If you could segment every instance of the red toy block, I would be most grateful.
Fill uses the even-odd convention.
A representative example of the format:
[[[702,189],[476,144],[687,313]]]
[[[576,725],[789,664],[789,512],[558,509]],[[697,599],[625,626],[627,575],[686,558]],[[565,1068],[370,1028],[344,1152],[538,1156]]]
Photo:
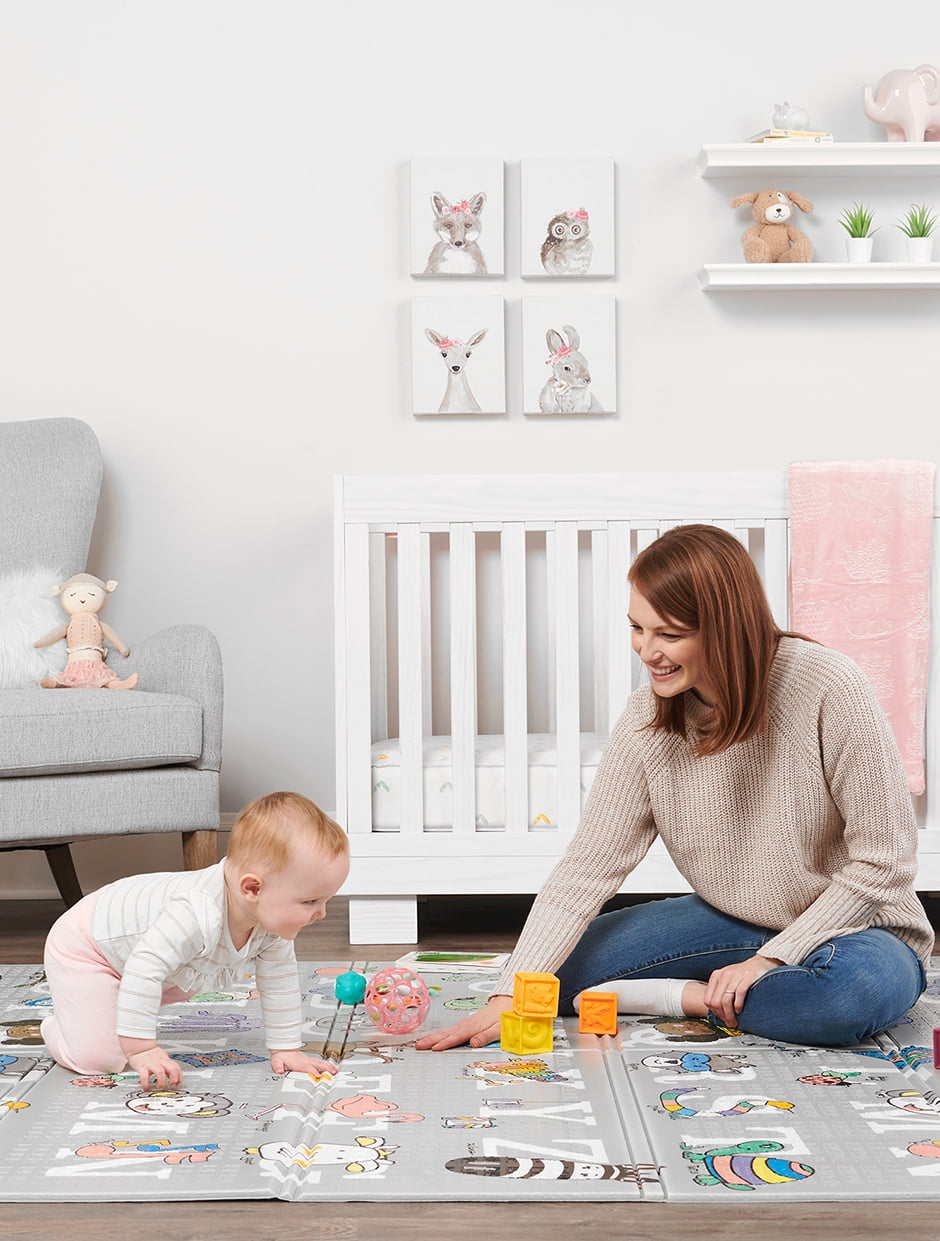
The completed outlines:
[[[933,1062],[935,1068],[940,1069],[940,1027],[933,1028]]]
[[[514,974],[513,1011],[521,1015],[535,1017],[555,1017],[558,1011],[560,982],[555,975],[549,973],[525,971]]]
[[[617,996],[616,992],[598,991],[583,991],[580,997],[579,1024],[578,1029],[580,1033],[601,1034],[614,1035],[617,1031]]]

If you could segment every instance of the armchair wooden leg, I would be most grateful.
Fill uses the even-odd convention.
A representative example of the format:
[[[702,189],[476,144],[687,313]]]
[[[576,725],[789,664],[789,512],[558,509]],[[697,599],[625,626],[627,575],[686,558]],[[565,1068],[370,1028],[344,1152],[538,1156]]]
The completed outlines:
[[[83,893],[76,874],[69,843],[45,846],[43,850],[46,854],[50,869],[59,892],[66,905],[70,907],[82,899]]]
[[[218,832],[211,830],[199,830],[182,833],[182,846],[185,870],[191,870],[202,869],[215,864],[218,860]]]

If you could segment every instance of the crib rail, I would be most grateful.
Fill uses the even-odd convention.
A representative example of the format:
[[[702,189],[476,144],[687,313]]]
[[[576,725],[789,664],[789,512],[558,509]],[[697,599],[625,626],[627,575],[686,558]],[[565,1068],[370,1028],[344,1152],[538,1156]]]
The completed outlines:
[[[777,621],[785,626],[787,609],[787,497],[781,474],[490,476],[342,478],[336,482],[337,734],[337,813],[352,836],[373,833],[371,745],[388,737],[400,739],[400,820],[398,834],[426,838],[423,760],[425,737],[447,735],[452,745],[452,821],[442,829],[462,838],[493,829],[476,815],[474,747],[478,734],[500,735],[505,749],[505,836],[523,841],[539,832],[569,835],[581,815],[581,734],[608,735],[628,696],[645,674],[631,652],[626,572],[635,555],[669,526],[693,520],[717,523],[741,538],[761,568]],[[550,824],[532,822],[528,794],[528,736],[550,734],[557,748],[557,813]]]

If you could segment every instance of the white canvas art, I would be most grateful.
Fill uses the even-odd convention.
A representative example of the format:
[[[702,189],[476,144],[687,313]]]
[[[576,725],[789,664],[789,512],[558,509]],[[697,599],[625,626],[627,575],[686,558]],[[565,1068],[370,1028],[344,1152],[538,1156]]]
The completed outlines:
[[[411,329],[412,365],[412,408],[415,415],[471,415],[504,414],[506,410],[504,335],[504,299],[500,295],[454,297],[420,297],[412,300]]]
[[[613,296],[558,296],[529,296],[523,299],[523,359],[524,413],[529,414],[556,415],[604,414],[616,412],[617,391],[616,368],[616,304]]]
[[[482,158],[426,158],[411,161],[411,274],[418,276],[500,276],[504,274],[504,165],[502,160]]]
[[[602,277],[615,275],[614,210],[614,160],[606,157],[579,158],[532,158],[521,161],[521,273],[523,277]]]

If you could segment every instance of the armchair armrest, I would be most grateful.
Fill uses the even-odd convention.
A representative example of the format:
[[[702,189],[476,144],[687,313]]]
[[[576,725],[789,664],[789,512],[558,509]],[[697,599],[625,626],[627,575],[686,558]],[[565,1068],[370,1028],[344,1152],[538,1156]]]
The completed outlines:
[[[108,652],[108,663],[122,679],[135,670],[139,675],[138,690],[182,695],[200,703],[203,711],[203,749],[201,757],[192,765],[198,769],[219,770],[221,764],[223,687],[221,653],[217,640],[212,632],[200,624],[170,626],[135,644],[126,660],[113,650]]]

